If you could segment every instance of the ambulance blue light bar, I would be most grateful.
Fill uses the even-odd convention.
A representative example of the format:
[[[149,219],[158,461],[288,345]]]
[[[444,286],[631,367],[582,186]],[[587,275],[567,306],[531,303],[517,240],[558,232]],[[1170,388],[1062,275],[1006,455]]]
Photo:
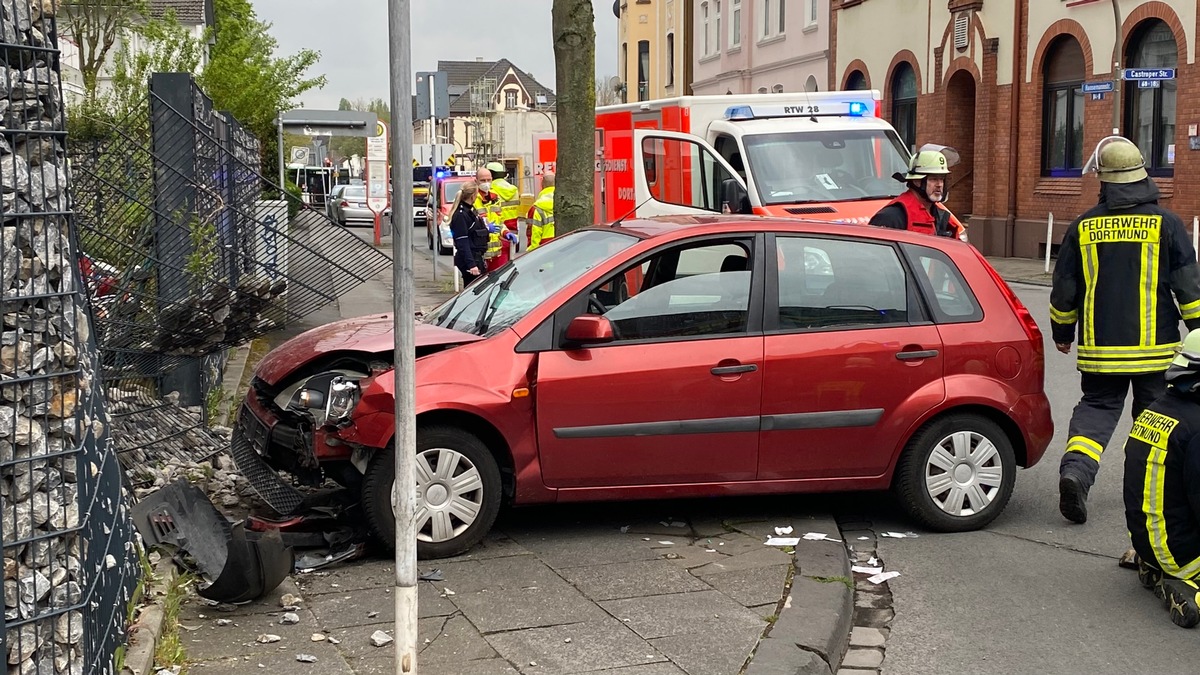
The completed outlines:
[[[740,105],[728,107],[725,113],[725,119],[732,121],[789,117],[837,116],[864,117],[875,117],[874,104],[859,100],[841,101],[817,100],[810,104],[782,105]]]

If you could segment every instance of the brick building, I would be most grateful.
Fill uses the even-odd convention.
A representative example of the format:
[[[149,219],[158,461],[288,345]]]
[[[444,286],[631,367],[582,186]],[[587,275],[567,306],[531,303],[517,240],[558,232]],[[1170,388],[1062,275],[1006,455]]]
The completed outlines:
[[[1097,201],[1098,179],[1080,173],[1097,142],[1117,128],[1141,147],[1167,206],[1190,222],[1200,211],[1200,76],[1195,57],[1200,17],[1196,1],[1124,0],[832,0],[830,81],[844,88],[874,88],[884,93],[884,113],[909,144],[942,143],[958,148],[964,160],[951,178],[950,207],[970,217],[971,241],[987,254],[1032,257],[1045,255],[1047,214],[1053,213],[1056,225],[1050,243],[1053,251],[1070,221]],[[1175,69],[1175,78],[1156,82],[1119,79],[1122,69]],[[1090,94],[1090,90],[1111,81],[1120,93]],[[1119,44],[1119,69],[1114,69],[1114,45]]]

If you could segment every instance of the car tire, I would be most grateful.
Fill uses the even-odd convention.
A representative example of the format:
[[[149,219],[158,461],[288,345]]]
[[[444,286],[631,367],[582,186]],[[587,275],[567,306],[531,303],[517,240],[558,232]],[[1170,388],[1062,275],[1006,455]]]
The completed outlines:
[[[959,532],[977,530],[992,522],[1005,508],[1013,492],[1017,467],[1011,442],[1006,433],[993,421],[974,414],[953,414],[928,422],[909,441],[896,468],[893,489],[904,510],[922,526],[937,532]]]
[[[464,553],[481,540],[491,528],[498,514],[501,502],[502,481],[495,458],[479,438],[468,432],[454,427],[432,426],[417,429],[418,488],[417,492],[418,528],[417,554],[420,559],[444,558]],[[394,483],[394,448],[375,453],[369,462],[362,486],[362,504],[369,527],[378,540],[391,550],[395,544],[395,522],[391,501],[392,487]],[[452,461],[453,478],[465,477],[473,467],[479,483],[478,487],[457,495],[438,481],[421,482],[422,462],[432,468],[436,478],[439,457]],[[428,507],[427,496],[433,487],[440,487],[446,509],[438,509],[428,518],[422,518],[421,510]],[[457,532],[453,537],[434,541],[432,536],[435,518]],[[453,502],[477,509],[473,521],[467,524],[450,507]],[[447,514],[442,521],[438,515]]]

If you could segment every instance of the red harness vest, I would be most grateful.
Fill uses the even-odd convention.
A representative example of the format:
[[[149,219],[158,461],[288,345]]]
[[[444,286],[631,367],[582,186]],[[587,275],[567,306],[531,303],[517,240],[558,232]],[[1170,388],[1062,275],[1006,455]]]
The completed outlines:
[[[888,204],[898,204],[905,210],[908,222],[908,231],[931,235],[937,235],[936,223],[933,215],[922,203],[913,190],[907,190]],[[964,239],[965,234],[965,228],[957,219],[942,203],[936,203],[936,207],[946,212],[948,216],[948,225],[954,238]]]

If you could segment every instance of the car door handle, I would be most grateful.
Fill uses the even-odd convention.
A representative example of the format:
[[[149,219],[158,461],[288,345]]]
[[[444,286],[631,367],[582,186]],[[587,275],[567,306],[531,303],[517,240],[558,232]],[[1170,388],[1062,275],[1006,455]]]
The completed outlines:
[[[758,368],[756,364],[745,364],[743,365],[723,366],[713,367],[710,372],[714,375],[721,376],[745,373],[751,372],[755,372]]]
[[[912,351],[904,351],[896,353],[896,358],[903,361],[920,360],[936,357],[939,353],[938,350],[914,350]]]

